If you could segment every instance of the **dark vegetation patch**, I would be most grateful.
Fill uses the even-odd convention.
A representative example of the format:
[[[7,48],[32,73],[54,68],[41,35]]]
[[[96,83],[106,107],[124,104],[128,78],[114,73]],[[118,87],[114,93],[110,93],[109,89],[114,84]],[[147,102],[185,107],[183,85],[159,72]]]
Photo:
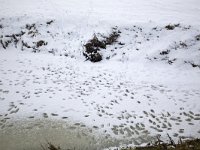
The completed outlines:
[[[55,20],[51,20],[46,22],[47,25],[51,25],[54,21]]]
[[[34,23],[32,24],[26,24],[26,28],[27,30],[36,29],[36,24]]]
[[[41,40],[37,42],[34,43],[36,44],[36,48],[38,48],[44,45],[44,46],[47,45],[47,42],[43,41],[45,40]]]
[[[107,37],[106,37],[105,41],[106,45],[111,45],[116,42],[117,42],[118,37],[119,38],[121,31],[117,30],[119,31],[114,31]]]
[[[163,61],[171,65],[176,62],[178,58],[173,57],[173,55],[170,55],[172,51],[173,52],[178,51],[175,53],[181,53],[183,52],[188,53],[193,50],[193,47],[196,43],[195,39],[191,38],[193,39],[191,39],[184,41],[176,41],[174,42],[170,45],[169,45],[167,49],[161,50],[156,56],[150,57],[148,56],[145,58],[151,61]],[[186,64],[186,63],[191,65],[191,66],[195,68],[196,67],[200,68],[200,65],[198,64],[196,64],[191,61],[183,61],[185,60],[181,61]],[[194,38],[198,38],[197,36]]]
[[[160,52],[160,55],[165,55],[169,54],[170,50],[162,50],[164,51]]]
[[[198,64],[193,63],[195,62],[187,61],[183,61],[187,64],[189,64],[194,68],[198,68],[196,67],[200,68],[200,65]]]
[[[119,37],[121,32],[115,28],[114,28],[112,32],[109,36],[105,37],[103,37],[103,40],[99,40],[97,36],[95,34],[92,39],[87,42],[84,46],[85,50],[84,49],[83,55],[85,56],[86,60],[90,60],[92,62],[98,62],[102,60],[102,54],[100,52],[101,49],[106,49],[107,45],[111,45],[115,43]],[[122,44],[124,43],[119,43]]]
[[[7,40],[3,41],[1,38],[0,42],[3,48],[6,49],[12,41],[11,40]]]
[[[187,48],[188,46],[186,43],[181,41],[180,43],[180,47],[183,48]]]
[[[165,29],[170,30],[174,30],[176,28],[181,28],[183,30],[187,30],[191,29],[191,25],[185,26],[179,23],[177,24],[169,24],[164,27]]]
[[[32,38],[39,34],[38,30],[35,23],[31,24],[26,24],[25,26],[25,30],[23,30],[18,33],[11,34],[9,35],[5,35],[0,37],[0,46],[4,47],[3,48],[3,49],[7,49],[9,46],[9,45],[13,44],[16,48],[19,46],[23,52],[25,49],[25,48],[33,50],[31,51],[34,52],[39,52],[40,50],[39,48],[43,46],[46,46],[48,43],[43,40],[40,40],[36,42],[29,42],[29,43],[23,40],[23,36],[27,36],[27,35],[31,37]],[[49,21],[51,22],[46,22],[50,24],[53,22]]]
[[[170,65],[174,63],[177,59],[175,58],[171,59],[168,59],[167,61],[169,65],[170,63]]]
[[[200,34],[196,36],[195,39],[198,41],[200,41]]]
[[[17,44],[21,38],[21,37],[26,33],[22,31],[19,33],[8,35],[3,36],[5,37],[1,36],[0,38],[0,42],[1,46],[5,49],[12,43],[16,46],[14,47],[17,47]]]
[[[161,61],[159,60],[164,61],[167,63],[171,65],[178,59],[176,58],[170,58],[167,56],[161,58],[157,57],[152,57],[154,58],[147,57],[145,58],[151,61],[155,61],[156,60],[157,61]]]
[[[91,61],[92,62],[98,62],[102,60],[102,55],[100,53],[100,48],[104,48],[104,49],[106,48],[106,44],[102,41],[99,40],[96,36],[95,34],[94,37],[90,40],[89,40],[87,44],[84,45],[85,49],[85,52],[84,50],[83,54],[86,58],[86,59]]]
[[[154,58],[147,57],[145,58],[151,61],[156,61],[154,60],[159,61],[164,61],[171,65],[178,59],[176,58],[170,58],[169,55],[171,51],[168,49],[167,50],[163,50],[158,54],[161,56],[153,57]]]
[[[23,51],[23,47],[30,48],[32,47],[30,46],[25,42],[22,40],[22,46],[21,50]]]
[[[37,42],[33,42],[34,44],[35,45],[31,46],[26,42],[22,40],[22,45],[21,49],[23,52],[24,48],[25,47],[29,49],[32,49],[32,52],[37,53],[35,52],[40,52],[40,51],[39,47],[47,45],[48,43],[42,40],[41,40]]]
[[[191,44],[192,40],[190,41],[186,41],[188,42],[184,41],[174,42],[171,46],[170,44],[170,49],[173,50],[181,50],[186,49],[190,46],[193,46]]]
[[[35,23],[31,24],[30,26],[30,24],[26,24],[26,28],[28,31],[28,35],[31,37],[36,37],[39,33]]]
[[[180,24],[170,24],[164,27],[168,30],[173,30],[177,27],[180,27]]]

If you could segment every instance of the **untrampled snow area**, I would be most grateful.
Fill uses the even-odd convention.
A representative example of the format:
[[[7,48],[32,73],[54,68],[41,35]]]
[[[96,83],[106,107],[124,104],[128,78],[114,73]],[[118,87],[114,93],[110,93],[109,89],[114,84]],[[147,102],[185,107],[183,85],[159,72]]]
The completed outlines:
[[[173,137],[200,137],[200,131],[200,17],[200,1],[196,0],[99,0],[61,0],[57,1],[49,0],[0,0],[0,107],[0,135],[4,134],[6,130],[15,126],[15,120],[24,120],[45,119],[60,120],[82,128],[89,128],[93,131],[112,138],[129,140],[136,144],[147,142],[147,137],[160,134],[164,137],[168,134]],[[83,55],[84,46],[95,34],[100,40],[114,31],[118,31],[120,35],[116,42],[99,51],[104,60],[97,63],[88,62]]]

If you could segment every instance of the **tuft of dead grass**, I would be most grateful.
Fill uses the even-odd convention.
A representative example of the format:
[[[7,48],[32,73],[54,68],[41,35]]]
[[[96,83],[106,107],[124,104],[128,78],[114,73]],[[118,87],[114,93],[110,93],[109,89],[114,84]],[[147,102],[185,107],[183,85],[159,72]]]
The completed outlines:
[[[157,137],[157,141],[156,142],[152,144],[152,143],[147,144],[147,146],[141,147],[128,147],[120,149],[121,150],[200,150],[200,139],[192,139],[184,140],[184,141],[180,138],[178,142],[179,143],[175,143],[173,139],[168,135],[169,141],[168,143],[164,142],[159,138],[161,137]]]

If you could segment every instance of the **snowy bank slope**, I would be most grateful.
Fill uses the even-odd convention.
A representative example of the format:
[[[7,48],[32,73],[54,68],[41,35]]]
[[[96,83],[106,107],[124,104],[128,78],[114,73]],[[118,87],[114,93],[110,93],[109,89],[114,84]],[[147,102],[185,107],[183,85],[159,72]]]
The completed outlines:
[[[116,51],[110,54],[110,51],[116,49],[118,55],[117,60],[128,59],[132,61],[136,58],[141,58],[145,57],[151,59],[157,58],[166,61],[173,61],[177,57],[181,57],[177,61],[182,64],[186,62],[190,64],[195,64],[199,65],[199,42],[195,42],[195,37],[200,35],[199,27],[200,21],[199,17],[200,13],[200,2],[197,0],[170,0],[162,0],[164,1],[152,0],[149,1],[145,0],[127,0],[123,1],[119,0],[108,0],[110,1],[100,0],[95,1],[89,0],[84,1],[76,0],[61,0],[58,2],[51,0],[35,0],[31,1],[23,0],[18,1],[10,0],[7,1],[1,0],[0,20],[1,30],[0,40],[4,45],[12,39],[13,43],[8,45],[13,49],[27,49],[26,46],[22,46],[22,41],[29,46],[34,46],[38,41],[43,40],[48,44],[38,50],[43,51],[70,56],[80,59],[84,59],[82,56],[83,46],[88,40],[92,38],[93,34],[102,34],[105,36],[111,33],[111,28],[117,26],[122,33],[119,42],[125,43],[125,46],[114,45],[104,52],[104,58],[109,58],[116,55]],[[180,26],[171,31],[164,28],[169,24],[180,24]],[[162,56],[158,58],[158,55],[164,51],[170,51],[172,50],[168,56]],[[23,34],[19,36],[13,39],[12,34]],[[188,54],[192,52],[192,58],[188,58]],[[134,50],[142,50],[142,52],[137,52]],[[16,38],[20,41],[16,44]],[[0,44],[0,49],[4,47]],[[178,49],[179,50],[174,52],[174,49]],[[32,49],[29,51],[38,51]],[[32,29],[30,25],[34,25]]]
[[[200,136],[200,99],[200,43],[199,39],[200,31],[199,7],[200,3],[198,0],[145,0],[111,0],[107,1],[103,0],[84,0],[62,0],[58,1],[48,0],[21,0],[17,1],[11,0],[0,0],[1,7],[0,14],[0,107],[0,132],[2,136],[6,129],[15,127],[15,120],[24,119],[30,120],[47,118],[69,122],[82,128],[88,127],[107,136],[134,142],[134,144],[140,144],[146,142],[148,136],[153,136],[159,134],[165,135],[168,133],[173,136]],[[104,60],[98,63],[93,63],[86,61],[82,53],[84,49],[84,44],[96,34],[99,39],[109,35],[114,28],[120,31],[120,36],[115,43],[100,51]],[[168,27],[170,23],[174,28]]]
[[[139,61],[144,62],[148,61],[152,62],[163,62],[169,64],[175,64],[179,66],[189,65],[192,67],[196,67],[200,68],[200,32],[199,27],[182,24],[167,24],[159,25],[154,22],[142,23],[136,23],[132,25],[122,26],[117,26],[113,25],[113,27],[105,26],[103,28],[100,26],[92,26],[88,25],[82,32],[78,29],[72,29],[66,24],[66,29],[62,31],[59,31],[60,27],[59,21],[55,19],[36,20],[32,21],[26,16],[13,18],[2,18],[0,21],[1,25],[0,48],[6,50],[10,50],[27,51],[37,53],[41,52],[44,53],[50,53],[54,55],[66,56],[66,58],[73,58],[82,61],[86,60],[83,54],[87,42],[95,36],[100,39],[104,39],[114,32],[118,32],[119,36],[116,42],[106,46],[106,49],[100,49],[99,53],[103,56],[103,60],[109,60],[135,62]],[[14,20],[15,24],[11,25]]]

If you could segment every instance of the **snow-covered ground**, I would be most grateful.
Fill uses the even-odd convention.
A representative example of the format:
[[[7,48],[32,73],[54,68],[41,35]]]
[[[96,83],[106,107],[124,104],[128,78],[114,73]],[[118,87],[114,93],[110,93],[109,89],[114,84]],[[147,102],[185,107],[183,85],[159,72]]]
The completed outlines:
[[[49,0],[0,0],[0,107],[0,147],[3,140],[5,149],[9,149],[5,143],[4,135],[8,129],[15,127],[15,122],[22,120],[22,126],[28,129],[23,120],[33,121],[39,119],[48,119],[65,122],[76,127],[85,128],[105,136],[120,140],[131,141],[135,144],[145,143],[149,137],[160,134],[164,137],[168,134],[174,137],[200,137],[200,26],[200,1],[196,0],[102,0],[61,0],[57,1]],[[114,30],[119,31],[120,35],[117,42],[100,51],[103,57],[102,62],[92,63],[83,57],[84,45],[95,34],[100,39],[110,34]],[[45,44],[39,46],[38,42],[42,40]],[[169,29],[169,25],[174,29]]]

